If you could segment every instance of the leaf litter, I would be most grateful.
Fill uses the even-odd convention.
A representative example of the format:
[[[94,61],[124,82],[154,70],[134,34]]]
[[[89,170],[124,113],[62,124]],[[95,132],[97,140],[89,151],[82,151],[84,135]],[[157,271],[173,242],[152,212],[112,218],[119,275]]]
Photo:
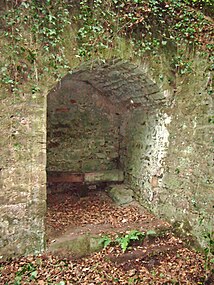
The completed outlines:
[[[16,258],[1,262],[0,267],[0,285],[18,285],[33,284],[46,285],[50,284],[59,285],[93,285],[98,284],[107,285],[122,284],[120,285],[149,284],[154,285],[187,284],[191,285],[198,284],[214,284],[213,275],[206,268],[206,262],[203,255],[192,249],[187,248],[184,242],[169,231],[159,236],[148,237],[141,241],[133,241],[133,244],[124,253],[118,244],[111,244],[101,251],[82,258],[76,258],[72,255],[60,256],[55,255],[45,252],[39,255]],[[86,224],[90,224],[96,227],[103,224],[109,224],[122,230],[124,225],[146,222],[153,223],[156,218],[149,213],[141,211],[136,205],[120,206],[115,205],[108,197],[95,193],[89,193],[88,197],[84,198],[78,198],[68,194],[62,194],[51,197],[48,205],[47,222],[47,226],[50,234],[54,235],[65,232],[71,226],[83,226]],[[55,228],[56,232],[51,232],[50,228]],[[112,237],[117,237],[113,231]]]

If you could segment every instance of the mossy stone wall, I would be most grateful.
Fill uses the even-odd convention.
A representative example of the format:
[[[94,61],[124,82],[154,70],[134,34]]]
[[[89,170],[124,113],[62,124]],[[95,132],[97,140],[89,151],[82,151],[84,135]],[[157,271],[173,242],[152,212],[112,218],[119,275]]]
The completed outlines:
[[[45,234],[44,217],[46,210],[46,172],[45,170],[46,162],[46,100],[42,93],[38,99],[32,98],[32,94],[26,94],[22,98],[13,96],[12,94],[7,94],[1,97],[0,111],[1,117],[0,154],[1,159],[0,166],[0,183],[1,187],[0,198],[0,211],[1,215],[0,222],[0,256],[9,257],[23,254],[39,252],[44,249],[45,243]]]
[[[157,215],[179,226],[181,230],[186,230],[204,244],[203,234],[211,230],[213,221],[213,121],[213,96],[210,91],[211,76],[207,70],[208,63],[197,58],[194,64],[194,72],[186,77],[174,74],[173,85],[163,84],[172,79],[167,77],[171,70],[163,59],[159,65],[152,58],[137,65],[121,61],[113,61],[107,64],[88,67],[75,73],[71,88],[69,80],[71,75],[65,77],[64,86],[59,96],[55,93],[60,84],[50,92],[48,99],[48,169],[80,171],[110,169],[120,166],[124,169],[126,179],[132,186],[137,200]],[[30,95],[19,99],[12,96],[1,96],[1,113],[2,135],[0,139],[1,149],[0,181],[1,189],[1,229],[0,252],[1,256],[11,256],[37,252],[44,249],[44,222],[46,203],[46,96],[34,97]],[[167,79],[161,84],[158,80],[160,75]]]
[[[173,118],[169,126],[169,146],[167,156],[165,162],[165,174],[162,181],[162,185],[157,202],[150,206],[154,212],[165,216],[182,230],[186,231],[196,237],[203,246],[205,242],[204,235],[210,233],[212,237],[214,222],[214,162],[213,158],[214,150],[214,126],[213,122],[214,114],[214,98],[211,92],[211,76],[207,63],[198,58],[195,61],[195,71],[190,76],[177,81],[177,90],[174,100],[173,108],[168,110],[168,114]]]
[[[73,80],[67,76],[62,81],[58,87],[48,95],[48,109],[47,164],[47,171],[68,171],[80,173],[106,170],[117,169],[119,165],[119,119],[114,106],[112,102],[101,95],[99,91],[89,84],[82,81]]]
[[[150,110],[143,113],[135,112],[128,121],[128,126],[126,134],[127,155],[126,172],[128,181],[132,184],[135,192],[136,199],[154,213],[163,218],[168,220],[178,228],[180,232],[191,235],[204,247],[206,243],[204,236],[209,233],[212,235],[214,216],[214,182],[213,178],[214,168],[213,160],[214,146],[213,142],[214,128],[213,120],[214,112],[211,74],[209,70],[209,63],[205,60],[196,58],[193,62],[194,72],[185,76],[176,75],[174,83],[174,93],[171,102],[168,106],[162,106],[158,109]],[[157,70],[152,69],[156,75]],[[165,75],[167,78],[167,69]]]

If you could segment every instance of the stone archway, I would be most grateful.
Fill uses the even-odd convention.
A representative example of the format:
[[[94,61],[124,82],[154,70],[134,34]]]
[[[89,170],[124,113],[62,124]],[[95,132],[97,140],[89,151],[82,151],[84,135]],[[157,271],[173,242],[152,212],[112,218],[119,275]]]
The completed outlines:
[[[100,181],[124,180],[130,182],[134,188],[136,197],[141,201],[155,198],[155,193],[161,182],[160,170],[165,152],[167,132],[164,138],[158,135],[169,119],[164,115],[162,108],[168,99],[168,93],[160,90],[144,69],[129,62],[117,60],[112,60],[105,63],[91,63],[83,65],[63,78],[48,96],[48,126],[46,126],[46,97],[41,95],[38,101],[32,101],[30,96],[28,102],[22,102],[14,109],[8,110],[8,104],[3,105],[3,126],[5,130],[11,125],[15,124],[19,131],[11,140],[12,144],[14,139],[13,150],[8,154],[7,140],[3,141],[2,163],[0,175],[2,189],[1,196],[1,235],[0,252],[3,257],[39,252],[45,248],[45,231],[46,191],[46,147],[48,152],[47,159],[47,171],[67,172],[73,173],[72,179],[81,180],[87,176],[90,181]],[[89,124],[81,124],[81,120],[74,120],[75,129],[74,138],[77,142],[75,148],[77,160],[72,149],[67,148],[65,139],[63,148],[62,139],[67,130],[71,130],[72,122],[70,117],[74,114],[82,115]],[[90,140],[95,136],[98,141],[98,149],[96,142],[91,140],[90,148],[88,142],[81,145],[77,138],[84,138],[86,127],[90,133]],[[77,150],[79,145],[92,152],[88,153],[83,153],[81,163],[78,163],[80,155]],[[149,154],[154,145],[156,150],[155,155]],[[97,123],[97,118],[101,118],[103,124]],[[27,111],[26,116],[22,117],[23,110]],[[48,139],[46,145],[46,130]],[[73,161],[73,168],[66,168],[71,166]],[[160,162],[156,163],[157,156]],[[19,142],[17,146],[15,138]],[[81,102],[77,101],[81,97]]]
[[[155,197],[155,193],[160,186],[163,173],[163,160],[165,156],[168,140],[168,132],[166,126],[171,120],[161,109],[169,99],[169,93],[160,89],[156,83],[150,78],[145,70],[127,61],[112,60],[104,63],[92,63],[84,65],[64,77],[55,88],[48,94],[48,113],[47,160],[47,166],[48,180],[50,184],[66,182],[75,187],[76,183],[120,182],[124,180],[129,183],[136,189],[135,194],[139,200],[146,199],[152,201]]]
[[[140,203],[149,207],[152,212],[167,219],[172,223],[178,225],[182,230],[192,234],[203,246],[205,242],[202,235],[204,231],[208,231],[213,220],[213,163],[211,154],[213,149],[212,131],[213,99],[209,92],[210,73],[203,71],[207,66],[206,62],[197,59],[195,73],[188,76],[184,82],[183,78],[176,77],[172,89],[174,93],[173,99],[170,91],[161,89],[151,77],[142,62],[139,67],[131,63],[118,60],[112,60],[105,63],[91,63],[81,66],[63,78],[48,96],[48,120],[52,118],[56,128],[46,128],[46,97],[41,95],[38,100],[32,101],[31,96],[16,106],[8,105],[9,99],[3,100],[1,116],[3,131],[10,139],[10,150],[8,150],[8,140],[3,138],[1,151],[2,157],[0,170],[1,198],[1,231],[0,252],[3,257],[39,252],[44,249],[45,241],[45,233],[44,220],[46,208],[46,146],[48,151],[48,171],[63,170],[74,173],[82,173],[74,178],[82,178],[81,174],[96,173],[100,180],[100,171],[122,171],[125,181],[130,183],[135,192],[135,196]],[[71,162],[77,167],[77,160],[66,154],[69,152],[64,148],[66,156],[63,156],[62,147],[58,142],[70,125],[66,126],[67,122],[60,122],[60,117],[69,119],[72,113],[77,114],[84,114],[86,121],[90,121],[92,127],[96,120],[95,113],[101,117],[106,124],[106,129],[100,128],[101,132],[93,132],[96,128],[91,128],[92,134],[104,134],[104,141],[98,136],[99,144],[105,152],[93,153],[98,159],[93,170],[86,162],[87,157],[84,153],[82,162],[89,168],[79,169],[60,168],[56,161],[63,162],[65,166]],[[80,105],[75,98],[70,97],[71,91],[77,95],[85,92]],[[89,107],[96,112],[85,112],[88,100],[83,101],[86,95],[90,102]],[[204,224],[197,223],[204,212]],[[84,129],[78,128],[80,135],[85,134]],[[46,129],[48,133],[48,147],[46,143]],[[91,142],[90,149],[94,149],[95,143]],[[115,132],[110,132],[112,126]],[[65,160],[60,160],[60,154]],[[65,97],[61,96],[65,90]],[[19,131],[13,133],[14,128]],[[105,144],[111,136],[109,143]],[[74,138],[78,137],[77,131]],[[170,79],[166,75],[166,81]],[[112,145],[112,141],[118,144]]]
[[[70,84],[77,95],[83,91],[90,100],[91,110],[95,110],[106,124],[106,132],[94,132],[98,135],[104,133],[107,138],[112,126],[111,140],[107,144],[97,136],[100,148],[105,150],[95,154],[98,161],[94,164],[99,168],[92,170],[86,162],[86,154],[82,160],[89,169],[70,169],[83,173],[97,173],[100,180],[100,174],[99,170],[108,171],[122,170],[125,181],[130,183],[135,192],[135,196],[141,204],[148,206],[152,212],[164,218],[194,236],[203,247],[206,243],[203,234],[213,228],[213,152],[212,146],[213,116],[213,98],[210,94],[211,88],[209,66],[204,59],[194,58],[195,72],[187,76],[171,75],[167,63],[163,61],[165,67],[160,64],[155,65],[163,69],[159,72],[164,75],[163,83],[172,89],[173,94],[168,90],[164,90],[156,84],[147,71],[145,63],[141,63],[139,67],[133,63],[117,60],[112,60],[105,63],[91,63],[81,66],[63,78],[48,96],[48,120],[67,116],[68,119],[73,111],[78,110],[77,114],[84,114],[87,122],[87,115],[94,112],[84,112],[84,106],[88,106],[88,101],[79,105],[75,98],[70,97]],[[46,96],[42,94],[34,101],[30,95],[15,106],[9,96],[2,100],[1,109],[2,126],[1,153],[0,180],[1,190],[1,203],[0,256],[5,257],[40,252],[44,249],[45,241],[45,229],[44,220],[46,208],[46,147],[48,151],[48,171],[60,170],[61,164],[57,164],[55,158],[60,157],[56,150],[62,150],[57,141],[66,129],[70,129],[70,125],[58,124],[59,129],[46,128]],[[66,156],[61,155],[64,160],[57,161],[65,163],[76,160],[65,151]],[[91,124],[95,123],[96,116],[89,116]],[[76,128],[81,130],[80,135],[85,132],[77,123]],[[203,213],[203,224],[197,223]],[[46,143],[46,132],[48,130],[48,147]],[[112,140],[117,142],[116,146],[111,144]],[[60,97],[65,90],[67,95]],[[71,171],[66,167],[61,170]],[[110,147],[114,147],[114,151],[110,151]],[[173,82],[171,88],[168,82]],[[76,131],[75,139],[79,136]],[[95,144],[91,143],[91,150]],[[50,157],[54,158],[52,164]]]

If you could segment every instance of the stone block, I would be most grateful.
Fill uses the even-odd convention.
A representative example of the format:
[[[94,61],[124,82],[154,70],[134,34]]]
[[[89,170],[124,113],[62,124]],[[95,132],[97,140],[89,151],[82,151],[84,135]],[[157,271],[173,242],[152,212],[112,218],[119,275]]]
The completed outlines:
[[[88,255],[96,251],[101,250],[103,246],[101,242],[102,237],[94,236],[87,233],[80,236],[76,236],[72,237],[73,236],[67,236],[60,238],[54,243],[51,244],[49,250],[50,252],[65,256],[73,254],[72,255],[77,258],[83,257]]]
[[[134,194],[133,190],[128,186],[123,184],[119,184],[121,185],[117,185],[111,186],[110,190],[108,192],[109,196],[113,199],[113,201],[120,205],[124,204],[128,204],[128,203],[132,202]]]
[[[116,169],[112,169],[114,170],[101,171],[97,172],[85,173],[85,182],[118,182],[122,182],[124,179],[124,174],[122,170]]]

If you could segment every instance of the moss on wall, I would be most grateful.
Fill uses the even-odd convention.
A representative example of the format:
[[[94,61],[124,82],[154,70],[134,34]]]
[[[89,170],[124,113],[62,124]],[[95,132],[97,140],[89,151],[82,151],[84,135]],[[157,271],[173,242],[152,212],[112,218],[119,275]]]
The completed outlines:
[[[45,149],[46,131],[45,127],[46,113],[45,97],[40,98],[39,103],[35,101],[29,96],[27,99],[14,102],[15,98],[8,96],[1,101],[1,126],[2,135],[0,139],[1,173],[1,188],[0,199],[1,203],[0,208],[1,216],[0,239],[0,255],[9,257],[16,255],[38,252],[44,249],[45,242],[44,237],[44,217],[46,209],[46,181],[45,166],[46,160]]]
[[[214,212],[213,210],[214,200],[214,187],[213,174],[214,170],[213,159],[213,133],[214,127],[212,118],[214,113],[211,80],[208,62],[202,59],[195,58],[194,63],[194,73],[184,77],[177,76],[174,82],[176,88],[174,93],[172,103],[168,106],[162,106],[157,113],[146,112],[143,114],[136,114],[136,118],[129,120],[130,126],[133,125],[128,132],[128,141],[127,145],[130,146],[127,153],[129,157],[127,168],[128,178],[135,189],[136,197],[142,204],[159,216],[167,219],[181,231],[190,234],[196,238],[201,245],[205,246],[206,242],[204,236],[209,232],[212,236]]]
[[[119,120],[117,115],[113,112],[115,109],[114,105],[109,101],[105,103],[98,91],[90,85],[84,82],[72,80],[72,77],[68,82],[65,78],[61,83],[59,87],[56,91],[52,92],[48,95],[48,111],[47,164],[48,171],[61,171],[84,172],[99,171],[119,168]],[[112,113],[108,112],[111,107]]]

